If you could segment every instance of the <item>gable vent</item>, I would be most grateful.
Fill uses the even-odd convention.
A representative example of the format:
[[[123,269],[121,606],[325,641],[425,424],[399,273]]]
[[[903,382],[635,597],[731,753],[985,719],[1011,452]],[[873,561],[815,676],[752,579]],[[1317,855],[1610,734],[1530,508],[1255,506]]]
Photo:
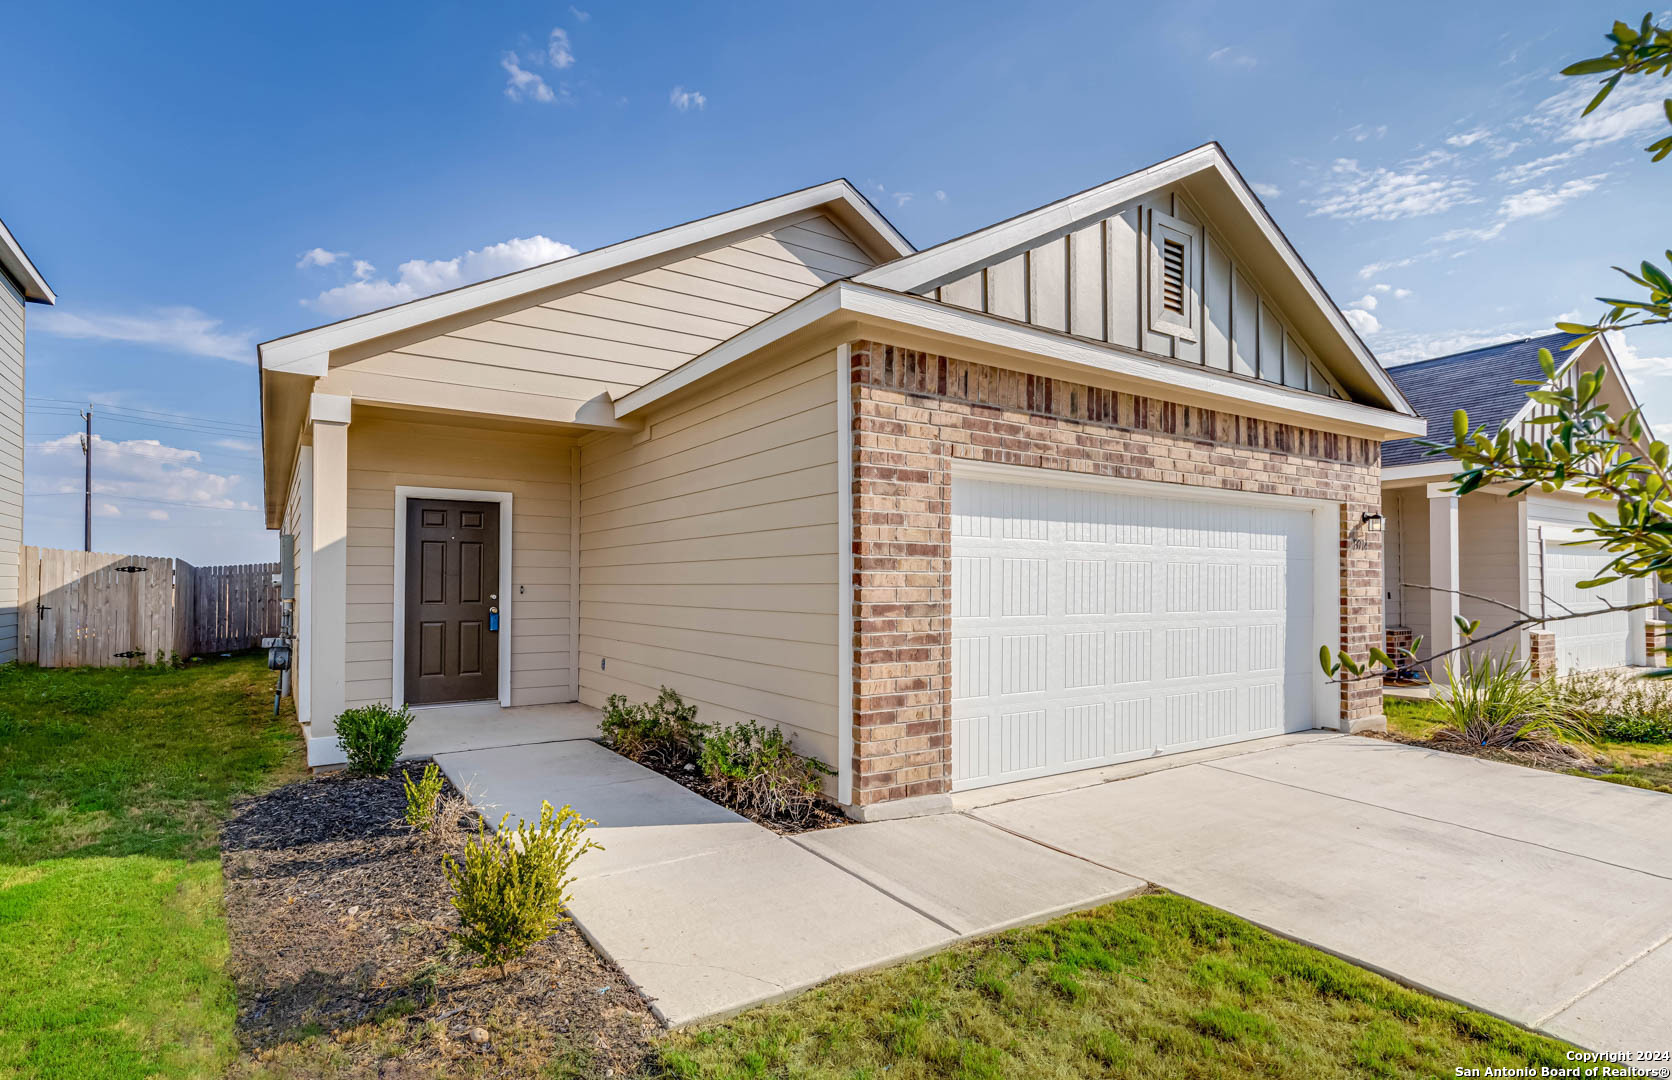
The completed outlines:
[[[1162,239],[1161,293],[1162,305],[1166,311],[1183,315],[1185,310],[1187,288],[1186,269],[1186,253],[1184,244],[1170,237]]]

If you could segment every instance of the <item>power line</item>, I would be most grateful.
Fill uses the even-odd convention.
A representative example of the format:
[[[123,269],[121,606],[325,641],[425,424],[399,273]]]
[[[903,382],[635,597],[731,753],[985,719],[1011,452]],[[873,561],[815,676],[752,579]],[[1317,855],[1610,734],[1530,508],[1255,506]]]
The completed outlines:
[[[184,501],[158,499],[94,491],[94,497],[176,506],[194,509],[231,512],[263,512],[260,507],[219,507]],[[25,497],[64,496],[68,495],[80,497],[84,493],[75,491],[63,492],[53,492],[25,491]]]
[[[246,430],[258,432],[260,426],[244,424],[218,417],[208,417],[182,413],[116,405],[99,404],[95,406],[102,411],[140,414],[179,420],[195,421],[212,424],[239,427]],[[46,397],[30,397],[25,400],[31,402],[49,403],[80,408],[85,406],[87,402]]]

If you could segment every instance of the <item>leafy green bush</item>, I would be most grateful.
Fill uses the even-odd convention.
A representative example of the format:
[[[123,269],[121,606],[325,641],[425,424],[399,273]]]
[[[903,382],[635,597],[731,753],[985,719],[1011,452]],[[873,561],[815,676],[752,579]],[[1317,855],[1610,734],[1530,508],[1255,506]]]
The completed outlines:
[[[336,720],[338,739],[346,754],[348,771],[361,775],[384,775],[392,768],[404,745],[407,730],[413,717],[404,704],[398,711],[383,702],[345,710]]]
[[[698,763],[703,775],[722,784],[727,791],[728,803],[738,809],[778,820],[800,821],[808,816],[817,804],[822,778],[835,772],[820,761],[797,754],[781,730],[748,720],[709,731],[703,739]]]
[[[608,744],[625,756],[663,767],[673,767],[689,762],[698,756],[707,727],[696,721],[697,707],[684,701],[675,691],[663,686],[655,702],[635,704],[619,693],[607,698],[600,727]]]
[[[426,765],[419,781],[415,784],[409,772],[403,773],[403,787],[406,798],[405,821],[417,832],[429,832],[435,823],[436,811],[444,783],[439,768],[433,761]]]
[[[1555,706],[1560,712],[1589,727],[1602,739],[1632,742],[1672,742],[1672,680],[1648,679],[1621,672],[1586,672],[1564,677],[1554,687]]]
[[[568,804],[557,811],[544,801],[538,826],[523,822],[515,829],[507,828],[508,813],[493,834],[482,823],[476,839],[468,844],[461,864],[449,856],[444,859],[443,872],[455,892],[452,903],[461,918],[461,929],[454,934],[455,941],[487,963],[498,964],[503,975],[505,965],[567,921],[568,886],[575,880],[569,872],[576,859],[600,845],[584,836],[586,829],[597,822],[582,818]]]
[[[1449,723],[1431,736],[1435,742],[1454,742],[1477,748],[1511,750],[1562,760],[1581,757],[1563,739],[1591,740],[1593,732],[1585,721],[1557,708],[1555,690],[1549,682],[1529,679],[1529,666],[1506,655],[1468,656],[1460,669],[1449,659],[1444,664],[1446,683],[1438,702]]]

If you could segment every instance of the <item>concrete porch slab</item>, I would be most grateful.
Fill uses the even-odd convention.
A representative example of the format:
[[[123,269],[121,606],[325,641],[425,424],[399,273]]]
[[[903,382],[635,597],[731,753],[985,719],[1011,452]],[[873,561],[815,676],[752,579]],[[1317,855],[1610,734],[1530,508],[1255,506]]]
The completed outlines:
[[[575,702],[504,708],[493,702],[458,705],[415,707],[403,752],[404,758],[426,758],[445,753],[566,740],[598,738],[600,711]],[[346,758],[334,735],[323,737],[313,735],[304,724],[309,766],[317,768],[345,764]]]
[[[782,998],[836,975],[895,962],[929,952],[954,940],[955,934],[862,881],[783,838],[762,830],[763,835],[749,843],[576,882],[571,909],[584,933],[646,995],[656,1016],[670,1026],[733,1014],[751,1006]]]
[[[1147,883],[1049,849],[964,815],[946,815],[880,822],[795,836],[795,842],[962,936],[993,932],[1118,899],[1143,889]]]
[[[576,862],[575,873],[580,880],[610,875],[667,861],[685,859],[774,834],[666,778],[599,745],[582,740],[437,755],[436,760],[450,781],[492,822],[508,812],[513,820],[538,820],[542,799],[559,808],[566,803],[597,823],[587,834],[603,846]]]
[[[974,815],[1051,846],[1185,894],[1409,983],[1527,1025],[1535,1025],[1593,988],[1672,933],[1672,881],[1532,843],[1373,805],[1375,776],[1362,777],[1358,801],[1245,775],[1219,765],[1199,764],[1116,783],[976,810]],[[1421,753],[1394,746],[1401,755],[1378,758],[1388,783],[1398,785],[1404,766],[1425,767]],[[1489,763],[1493,771],[1476,782],[1489,784],[1500,777],[1522,806],[1529,802],[1517,766]]]

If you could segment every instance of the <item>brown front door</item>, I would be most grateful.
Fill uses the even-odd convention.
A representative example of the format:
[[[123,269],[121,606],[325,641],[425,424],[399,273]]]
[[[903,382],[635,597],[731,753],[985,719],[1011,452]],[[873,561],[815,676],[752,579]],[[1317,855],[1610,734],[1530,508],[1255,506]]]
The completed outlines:
[[[490,700],[498,697],[498,647],[497,614],[499,607],[499,504],[431,499],[411,499],[407,501],[405,640],[405,698],[411,704]]]

